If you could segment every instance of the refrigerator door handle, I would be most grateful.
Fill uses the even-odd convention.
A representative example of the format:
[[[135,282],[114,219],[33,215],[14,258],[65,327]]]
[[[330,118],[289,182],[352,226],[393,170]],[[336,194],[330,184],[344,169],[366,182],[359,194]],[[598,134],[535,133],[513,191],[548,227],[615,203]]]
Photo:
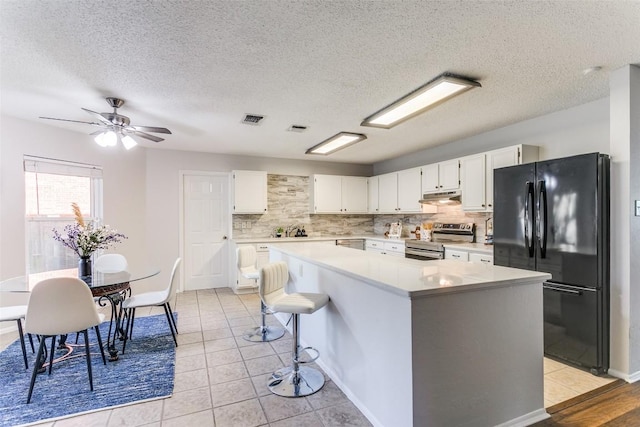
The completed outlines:
[[[546,258],[547,236],[547,198],[546,185],[545,181],[539,181],[538,184],[537,216],[537,233],[540,251],[540,258]]]
[[[526,183],[526,192],[524,212],[524,231],[525,245],[527,250],[529,254],[529,258],[533,258],[534,254],[533,230],[533,226],[532,222],[533,218],[533,210],[534,190],[534,186],[532,182],[528,181]],[[529,213],[531,208],[531,214]]]
[[[575,290],[571,289],[557,287],[551,285],[543,284],[543,289],[551,291],[569,294],[576,295],[582,295],[583,292],[579,290]]]

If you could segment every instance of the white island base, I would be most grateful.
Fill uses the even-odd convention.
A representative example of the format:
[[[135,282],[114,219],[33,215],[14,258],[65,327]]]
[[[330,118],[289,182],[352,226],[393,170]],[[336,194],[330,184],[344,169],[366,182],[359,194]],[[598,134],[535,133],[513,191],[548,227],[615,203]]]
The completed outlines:
[[[301,342],[320,350],[320,359],[316,362],[374,425],[383,427],[525,426],[547,418],[543,397],[543,331],[542,282],[551,276],[543,273],[455,261],[418,261],[329,246],[312,248],[289,244],[286,248],[271,247],[270,261],[284,260],[289,264],[290,277],[287,292],[323,292],[330,296],[329,305],[313,314],[301,316]],[[286,315],[276,314],[284,324]]]

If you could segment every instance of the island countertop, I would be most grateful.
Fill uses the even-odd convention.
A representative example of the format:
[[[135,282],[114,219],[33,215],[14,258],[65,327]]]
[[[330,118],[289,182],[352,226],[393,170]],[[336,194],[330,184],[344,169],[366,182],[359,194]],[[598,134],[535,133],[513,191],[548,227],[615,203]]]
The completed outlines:
[[[272,243],[271,250],[280,252],[352,277],[357,279],[364,280],[372,285],[398,295],[414,298],[438,294],[472,291],[490,287],[501,287],[522,284],[540,283],[551,278],[550,274],[506,267],[448,260],[423,261],[389,256],[337,246],[312,246],[291,243],[280,246]]]

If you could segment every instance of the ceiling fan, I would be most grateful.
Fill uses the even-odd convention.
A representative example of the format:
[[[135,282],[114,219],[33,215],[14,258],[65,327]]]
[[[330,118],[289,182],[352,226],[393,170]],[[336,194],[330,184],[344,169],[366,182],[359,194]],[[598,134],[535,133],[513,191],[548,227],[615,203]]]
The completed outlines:
[[[87,124],[100,127],[101,129],[90,134],[96,136],[95,141],[102,146],[115,146],[120,139],[126,149],[129,149],[138,144],[132,136],[135,136],[157,142],[163,141],[164,139],[148,133],[149,132],[167,134],[171,134],[170,130],[162,127],[136,126],[131,125],[129,117],[117,113],[117,109],[124,105],[125,101],[121,99],[113,97],[107,97],[106,101],[113,109],[113,113],[100,113],[84,108],[81,109],[92,115],[99,122],[92,122],[46,117],[38,117],[43,119],[63,121]]]

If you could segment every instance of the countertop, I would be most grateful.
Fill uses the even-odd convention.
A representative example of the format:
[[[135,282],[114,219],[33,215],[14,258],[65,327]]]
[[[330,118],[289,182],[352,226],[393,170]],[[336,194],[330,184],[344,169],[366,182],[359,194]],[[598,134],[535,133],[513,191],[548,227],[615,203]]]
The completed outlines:
[[[283,237],[279,238],[265,237],[231,239],[238,244],[261,243],[277,243],[327,241],[346,239],[365,239],[387,242],[394,242],[403,243],[409,240],[416,240],[411,238],[391,238],[380,235],[348,235],[344,236],[320,236],[298,237]],[[444,248],[456,249],[485,254],[489,255],[493,255],[493,246],[480,243],[443,243]]]
[[[452,260],[422,261],[398,257],[392,257],[366,251],[358,251],[348,248],[335,246],[286,244],[288,245],[273,245],[271,250],[332,270],[369,283],[374,286],[396,294],[413,298],[440,294],[471,291],[486,288],[538,283],[551,278],[550,274],[506,267],[489,265],[478,263],[468,263]]]

